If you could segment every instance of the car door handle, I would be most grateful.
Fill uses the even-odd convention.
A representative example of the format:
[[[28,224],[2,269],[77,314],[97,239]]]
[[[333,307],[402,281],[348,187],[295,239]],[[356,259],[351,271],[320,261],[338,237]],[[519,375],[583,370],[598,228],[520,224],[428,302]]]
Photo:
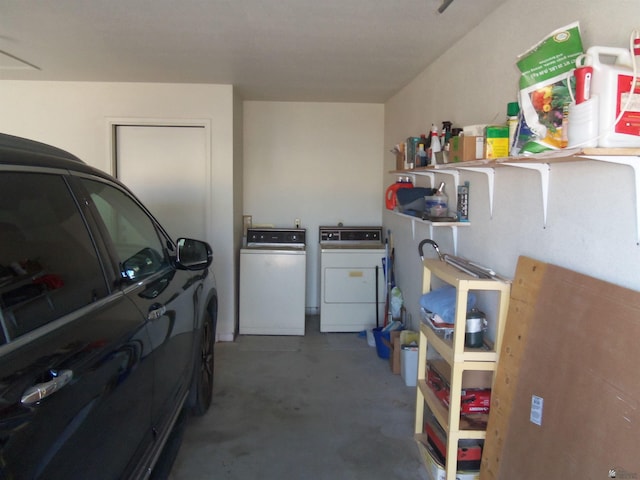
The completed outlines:
[[[156,320],[162,317],[166,312],[166,306],[156,303],[149,308],[147,319],[151,321]]]
[[[34,385],[26,390],[23,394],[20,402],[24,405],[31,405],[54,393],[70,382],[73,377],[73,370],[62,370],[60,371],[52,371],[53,378],[50,381]]]

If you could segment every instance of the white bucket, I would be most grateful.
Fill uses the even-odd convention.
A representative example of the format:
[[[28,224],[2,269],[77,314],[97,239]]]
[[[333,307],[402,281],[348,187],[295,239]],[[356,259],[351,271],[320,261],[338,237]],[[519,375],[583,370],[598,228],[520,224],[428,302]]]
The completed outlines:
[[[406,346],[401,346],[401,376],[404,381],[406,386],[415,387],[417,384],[418,356],[418,347]]]

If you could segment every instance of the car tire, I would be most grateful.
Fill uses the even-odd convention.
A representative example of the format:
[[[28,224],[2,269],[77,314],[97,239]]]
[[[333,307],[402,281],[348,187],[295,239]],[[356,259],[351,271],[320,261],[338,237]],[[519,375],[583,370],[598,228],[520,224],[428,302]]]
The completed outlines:
[[[212,402],[214,373],[214,350],[215,322],[209,313],[206,319],[203,323],[200,339],[199,350],[194,368],[193,389],[194,396],[191,411],[193,415],[200,416],[204,415],[208,410]]]

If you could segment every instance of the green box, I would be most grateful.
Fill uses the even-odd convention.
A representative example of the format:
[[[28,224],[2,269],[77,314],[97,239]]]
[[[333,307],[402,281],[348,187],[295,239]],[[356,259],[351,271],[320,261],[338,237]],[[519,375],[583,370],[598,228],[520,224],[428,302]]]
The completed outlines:
[[[490,159],[508,157],[509,155],[509,128],[505,125],[491,125],[486,127],[485,132],[486,154],[486,158]]]

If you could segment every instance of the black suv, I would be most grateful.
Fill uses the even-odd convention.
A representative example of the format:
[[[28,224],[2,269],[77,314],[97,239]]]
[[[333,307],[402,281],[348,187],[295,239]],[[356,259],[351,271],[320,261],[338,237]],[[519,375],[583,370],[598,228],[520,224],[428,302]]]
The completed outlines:
[[[0,479],[106,479],[149,477],[176,422],[186,410],[203,415],[211,403],[213,376],[213,352],[217,312],[217,293],[211,267],[212,251],[206,242],[183,238],[174,241],[129,190],[117,180],[58,148],[0,133]]]

